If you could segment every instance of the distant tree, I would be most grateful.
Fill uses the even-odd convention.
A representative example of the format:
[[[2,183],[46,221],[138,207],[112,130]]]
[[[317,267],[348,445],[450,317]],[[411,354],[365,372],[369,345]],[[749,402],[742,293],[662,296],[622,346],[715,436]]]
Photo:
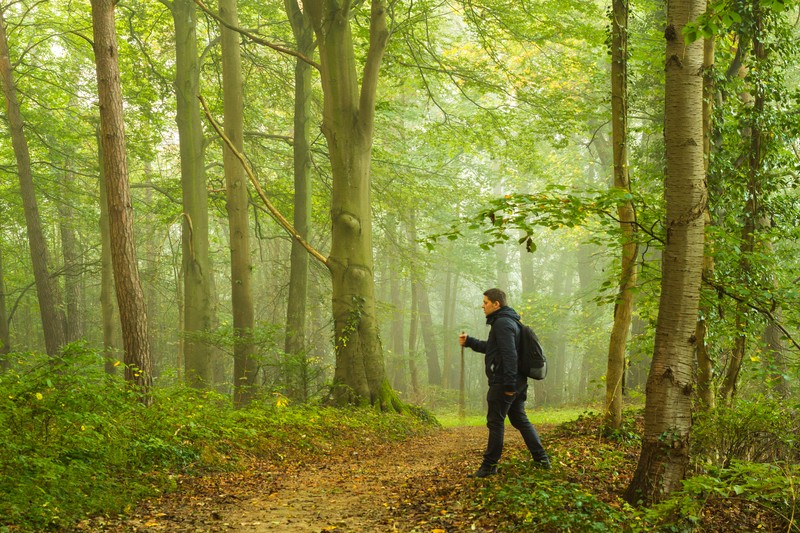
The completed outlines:
[[[703,41],[699,40],[686,44],[683,33],[684,26],[705,12],[705,0],[669,0],[667,7],[666,44],[665,125],[666,170],[665,183],[666,217],[666,242],[663,254],[661,290],[653,358],[647,384],[644,433],[638,465],[624,498],[630,502],[656,503],[681,487],[688,466],[694,378],[694,347],[704,248],[704,216],[707,200],[703,154]]]
[[[0,246],[0,371],[10,366],[6,356],[11,352],[11,345],[9,327],[6,306],[5,281],[3,266],[3,261],[2,246]]]
[[[24,123],[17,96],[10,57],[6,32],[6,23],[1,9],[0,12],[0,80],[5,98],[8,122],[17,165],[17,170],[24,210],[30,251],[47,353],[55,357],[65,342],[64,319],[62,306],[48,267],[48,250],[42,227],[34,186],[30,153],[24,130]]]
[[[61,180],[62,195],[58,206],[62,253],[64,261],[64,298],[66,314],[65,319],[65,336],[67,342],[72,342],[83,337],[83,313],[81,308],[82,292],[81,278],[83,269],[80,248],[79,237],[76,231],[77,217],[69,199],[75,187],[75,176],[69,162],[65,162],[66,168],[62,171]]]
[[[153,377],[145,303],[136,258],[133,229],[133,213],[128,176],[128,167],[123,116],[123,103],[118,60],[119,56],[114,15],[115,0],[92,0],[92,16],[100,116],[100,126],[105,179],[108,199],[111,252],[123,343],[126,380],[133,382],[143,394],[143,402],[149,403]]]

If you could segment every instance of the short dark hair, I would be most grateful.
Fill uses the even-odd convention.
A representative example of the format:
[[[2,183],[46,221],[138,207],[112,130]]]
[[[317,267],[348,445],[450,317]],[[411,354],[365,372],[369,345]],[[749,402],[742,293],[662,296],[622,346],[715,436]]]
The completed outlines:
[[[489,301],[499,303],[501,307],[506,306],[507,304],[507,296],[505,292],[497,288],[493,288],[486,290],[483,294]]]

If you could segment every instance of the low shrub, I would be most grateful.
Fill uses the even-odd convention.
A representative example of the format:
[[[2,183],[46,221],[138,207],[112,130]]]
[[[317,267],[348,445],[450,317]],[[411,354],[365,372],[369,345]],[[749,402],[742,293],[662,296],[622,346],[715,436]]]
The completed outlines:
[[[481,506],[490,509],[502,510],[508,523],[505,529],[512,531],[572,532],[605,531],[621,531],[629,516],[624,512],[622,503],[615,507],[601,500],[580,484],[567,481],[554,474],[537,469],[528,462],[513,461],[507,464],[504,468],[502,484],[488,484],[481,493]]]
[[[738,400],[733,408],[721,407],[696,415],[693,425],[691,443],[692,455],[702,471],[703,465],[709,464],[722,467],[728,466],[735,460],[756,462],[797,461],[800,457],[800,418],[796,409],[786,403],[772,398],[760,398]]]
[[[726,468],[711,467],[707,473],[693,476],[684,481],[682,490],[675,492],[665,501],[645,511],[645,519],[658,531],[690,532],[695,531],[795,531],[794,518],[798,512],[798,483],[800,479],[800,467],[793,465],[781,467],[769,464],[734,461]]]

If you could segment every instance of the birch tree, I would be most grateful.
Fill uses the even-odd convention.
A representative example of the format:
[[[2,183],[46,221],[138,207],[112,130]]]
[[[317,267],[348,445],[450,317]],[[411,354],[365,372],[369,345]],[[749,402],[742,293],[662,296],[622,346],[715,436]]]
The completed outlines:
[[[653,358],[646,388],[645,425],[641,452],[635,474],[624,496],[630,502],[641,501],[646,504],[658,502],[680,487],[688,465],[694,377],[693,360],[704,247],[704,216],[707,200],[703,152],[703,43],[701,39],[687,44],[682,33],[685,25],[705,11],[705,0],[670,0],[667,5],[665,84],[665,133],[666,164],[665,185],[666,215],[666,242],[662,260],[661,290]]]

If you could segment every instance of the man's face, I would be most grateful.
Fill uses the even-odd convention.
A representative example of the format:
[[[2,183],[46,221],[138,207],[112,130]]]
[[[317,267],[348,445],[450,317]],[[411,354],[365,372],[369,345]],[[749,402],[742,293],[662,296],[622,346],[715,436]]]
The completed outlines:
[[[487,316],[500,308],[499,302],[491,302],[484,294],[483,299],[482,307],[485,314]]]

